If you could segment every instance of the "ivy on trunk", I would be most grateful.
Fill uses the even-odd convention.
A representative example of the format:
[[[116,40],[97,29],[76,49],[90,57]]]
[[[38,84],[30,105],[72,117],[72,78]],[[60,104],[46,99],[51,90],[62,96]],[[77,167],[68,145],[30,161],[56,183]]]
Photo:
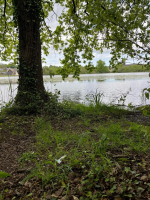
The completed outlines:
[[[16,103],[21,103],[22,106],[26,106],[30,104],[32,104],[40,98],[45,98],[46,94],[44,87],[43,80],[42,66],[41,55],[41,45],[40,34],[41,12],[42,9],[41,0],[37,0],[33,1],[29,0],[17,0],[15,5],[16,13],[16,19],[18,27],[19,35],[19,81],[18,92],[16,98]]]

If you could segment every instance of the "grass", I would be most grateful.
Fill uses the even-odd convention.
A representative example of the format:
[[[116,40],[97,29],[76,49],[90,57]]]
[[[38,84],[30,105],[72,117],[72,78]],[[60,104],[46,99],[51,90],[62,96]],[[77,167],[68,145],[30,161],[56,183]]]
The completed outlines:
[[[125,120],[124,115],[130,112],[113,106],[102,105],[98,95],[96,99],[96,104],[91,104],[87,106],[69,101],[65,101],[59,105],[59,110],[53,116],[45,115],[36,116],[32,128],[36,134],[35,138],[34,151],[29,149],[29,151],[23,153],[18,161],[22,167],[29,166],[33,169],[30,172],[22,181],[22,185],[31,184],[33,189],[36,184],[36,188],[41,188],[41,199],[46,199],[48,194],[53,199],[60,199],[60,196],[66,197],[67,200],[72,195],[81,200],[93,200],[117,198],[124,199],[136,199],[143,195],[144,191],[150,191],[150,181],[146,181],[143,188],[142,174],[143,170],[150,178],[150,174],[147,174],[146,170],[149,164],[146,158],[150,148],[150,127],[131,122]],[[28,194],[30,199],[34,199],[37,190],[30,190],[32,191]],[[142,159],[137,161],[138,156],[142,156]],[[15,129],[15,135],[20,130]]]
[[[99,199],[105,196],[110,197],[110,196],[120,194],[118,195],[124,198],[137,196],[135,187],[137,186],[137,182],[133,182],[139,171],[134,171],[131,166],[131,162],[135,163],[137,161],[131,159],[129,155],[132,157],[133,152],[140,152],[146,153],[150,147],[150,131],[144,126],[133,123],[126,122],[126,124],[121,121],[114,123],[114,121],[110,119],[106,122],[101,123],[97,121],[94,125],[90,113],[101,116],[101,112],[104,112],[105,108],[99,113],[97,107],[86,107],[82,105],[76,105],[76,113],[83,112],[83,106],[84,110],[83,119],[81,116],[78,124],[88,127],[86,131],[76,132],[77,131],[70,132],[69,130],[65,131],[60,131],[53,129],[49,122],[42,118],[36,118],[35,127],[37,133],[36,138],[37,141],[36,146],[36,151],[23,154],[19,161],[22,163],[33,161],[35,166],[30,174],[24,180],[24,182],[33,178],[42,182],[43,187],[50,183],[52,193],[56,191],[61,187],[63,187],[66,195],[71,192],[69,185],[71,185],[70,174],[75,174],[76,170],[81,172],[82,176],[78,177],[81,187],[78,192],[84,195],[79,199]],[[118,109],[110,108],[106,108],[111,111],[118,113]],[[129,175],[128,179],[122,182],[121,177],[122,175],[124,180]],[[119,153],[118,159],[113,157]],[[118,191],[118,187],[120,185],[122,191]],[[104,188],[109,185],[107,192]],[[142,194],[143,190],[141,189],[138,194]],[[101,182],[106,185],[102,188],[101,183]],[[74,106],[71,111],[75,112]],[[128,188],[130,184],[131,189]],[[142,162],[140,166],[143,166]]]
[[[92,199],[102,198],[104,195],[109,196],[118,193],[117,188],[119,183],[116,178],[116,175],[120,174],[125,178],[127,174],[134,174],[128,180],[133,188],[138,184],[133,182],[133,177],[136,178],[137,172],[132,171],[127,155],[129,155],[133,151],[142,152],[140,151],[146,152],[150,145],[150,132],[147,134],[145,127],[139,126],[136,124],[127,124],[125,130],[120,122],[115,124],[111,122],[94,127],[95,131],[86,131],[79,133],[62,132],[54,130],[48,122],[47,124],[43,118],[37,118],[35,126],[37,131],[36,140],[37,138],[36,152],[30,152],[23,154],[19,161],[22,162],[27,162],[34,161],[35,166],[29,176],[24,179],[24,182],[34,177],[38,180],[41,180],[43,187],[50,183],[52,184],[51,189],[54,193],[61,185],[66,193],[71,189],[66,190],[71,181],[69,175],[75,171],[75,170],[82,171],[83,175],[82,177],[78,177],[82,188],[80,192],[84,193],[83,198]],[[119,193],[122,197],[135,195],[127,189],[129,183],[120,181],[122,185],[122,189]],[[104,190],[100,190],[101,185],[100,182],[102,178],[104,185],[109,183],[110,187],[105,195]],[[113,155],[109,152],[118,151],[122,156],[119,157],[118,161],[114,160]],[[126,163],[123,169],[121,163]],[[94,189],[98,189],[94,196]],[[112,171],[115,169],[117,170],[112,175]]]

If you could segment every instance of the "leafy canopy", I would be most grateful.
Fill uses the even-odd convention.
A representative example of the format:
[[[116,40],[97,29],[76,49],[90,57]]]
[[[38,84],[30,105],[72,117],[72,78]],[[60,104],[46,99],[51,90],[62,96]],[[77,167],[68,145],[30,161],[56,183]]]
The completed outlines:
[[[66,8],[60,17],[59,21],[60,23],[55,32],[57,36],[61,37],[62,34],[68,38],[66,43],[60,43],[64,45],[64,58],[61,62],[64,66],[62,73],[65,78],[69,74],[71,70],[74,71],[74,76],[78,78],[79,72],[79,66],[81,62],[80,57],[81,56],[85,65],[88,70],[92,68],[91,62],[93,58],[93,49],[103,52],[103,48],[111,49],[112,58],[110,63],[112,67],[115,67],[123,53],[133,58],[141,60],[149,66],[150,64],[150,42],[149,44],[150,36],[150,4],[149,0],[100,0],[76,0],[68,1],[58,1],[65,3],[61,5],[67,6]]]
[[[93,68],[92,61],[94,57],[93,52],[95,50],[102,52],[104,48],[111,49],[112,58],[110,63],[112,67],[115,67],[118,60],[124,54],[137,59],[141,60],[149,66],[150,64],[150,46],[149,42],[150,38],[150,5],[149,0],[71,0],[48,0],[46,1],[42,0],[42,8],[41,12],[43,17],[41,23],[41,35],[42,49],[47,56],[49,52],[48,50],[51,44],[53,44],[56,50],[63,49],[64,57],[61,61],[62,66],[61,73],[64,79],[66,77],[72,72],[77,79],[79,75],[82,61],[86,67],[90,72]],[[13,16],[15,9],[12,2],[17,0],[0,0],[0,52],[1,52],[0,56],[2,60],[16,59],[18,56],[18,31]],[[55,14],[53,10],[55,4],[59,4],[64,8],[59,18],[59,24],[54,32],[52,32],[46,23],[46,18],[48,18],[51,11]]]

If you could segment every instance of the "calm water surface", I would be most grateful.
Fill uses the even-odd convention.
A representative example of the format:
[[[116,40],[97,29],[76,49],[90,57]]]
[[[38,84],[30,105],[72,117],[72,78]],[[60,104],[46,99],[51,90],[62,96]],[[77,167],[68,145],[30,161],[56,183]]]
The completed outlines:
[[[55,90],[59,90],[61,94],[60,96],[60,100],[69,98],[75,101],[83,102],[87,103],[86,99],[86,95],[89,95],[89,98],[91,98],[90,94],[94,94],[96,91],[103,94],[102,102],[109,104],[109,103],[116,104],[122,104],[121,97],[125,98],[124,104],[127,105],[130,103],[135,106],[142,105],[150,104],[150,100],[145,100],[142,90],[145,88],[150,87],[150,80],[148,72],[144,72],[140,73],[117,73],[101,74],[81,75],[80,81],[74,80],[70,77],[64,81],[62,81],[61,76],[55,76],[51,81],[49,76],[44,76],[44,82],[46,90],[50,91],[55,92]],[[8,102],[12,98],[14,98],[17,92],[17,86],[16,82],[18,77],[14,77],[6,78],[0,77],[0,96],[1,104],[4,102]],[[5,82],[9,80],[11,83],[11,85]]]

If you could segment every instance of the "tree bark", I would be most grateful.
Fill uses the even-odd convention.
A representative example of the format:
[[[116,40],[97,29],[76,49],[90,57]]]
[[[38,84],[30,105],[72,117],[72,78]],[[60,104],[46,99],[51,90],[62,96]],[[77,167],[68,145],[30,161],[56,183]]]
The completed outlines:
[[[41,12],[42,5],[41,4],[41,0],[16,0],[17,18],[18,27],[19,35],[19,50],[18,48],[19,54],[19,79],[18,92],[16,98],[16,102],[19,103],[24,104],[26,105],[31,103],[37,99],[35,98],[43,97],[43,100],[46,93],[44,88],[43,79],[42,65],[41,56],[41,45],[40,34]]]

